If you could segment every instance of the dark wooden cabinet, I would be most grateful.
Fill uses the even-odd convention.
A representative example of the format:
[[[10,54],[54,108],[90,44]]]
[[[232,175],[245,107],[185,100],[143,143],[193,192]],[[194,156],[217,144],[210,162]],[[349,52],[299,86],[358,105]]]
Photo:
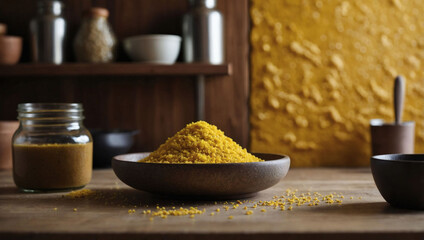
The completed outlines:
[[[114,128],[139,129],[140,133],[136,139],[136,143],[132,151],[151,151],[188,123],[196,120],[196,106],[195,81],[198,74],[206,75],[205,98],[205,120],[216,125],[241,145],[247,148],[248,138],[249,40],[248,0],[219,0],[218,7],[225,15],[226,49],[226,57],[228,64],[213,66],[202,64],[178,64],[174,66],[155,66],[131,63],[120,45],[118,59],[119,63],[108,65],[73,64],[71,43],[79,25],[83,11],[94,6],[105,7],[110,10],[109,20],[119,40],[135,35],[157,33],[181,34],[181,17],[188,8],[187,0],[65,0],[65,17],[68,23],[68,44],[67,51],[69,63],[62,66],[38,66],[30,63],[28,28],[29,21],[36,13],[36,0],[16,0],[12,1],[0,1],[0,21],[8,25],[10,35],[18,35],[24,37],[24,46],[20,65],[8,67],[0,66],[0,120],[11,120],[16,118],[17,103],[26,102],[82,102],[85,109],[85,124],[90,128]]]

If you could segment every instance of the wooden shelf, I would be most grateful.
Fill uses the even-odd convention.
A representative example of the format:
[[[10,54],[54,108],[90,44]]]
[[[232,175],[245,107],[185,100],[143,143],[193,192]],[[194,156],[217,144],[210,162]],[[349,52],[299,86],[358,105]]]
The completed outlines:
[[[163,65],[139,63],[121,63],[99,64],[75,63],[68,63],[60,65],[48,64],[20,64],[9,66],[0,66],[0,77],[9,76],[97,76],[101,75],[108,76],[149,76],[147,75],[156,76],[195,75],[232,75],[232,68],[231,64],[214,65],[198,63],[178,63],[171,65]]]

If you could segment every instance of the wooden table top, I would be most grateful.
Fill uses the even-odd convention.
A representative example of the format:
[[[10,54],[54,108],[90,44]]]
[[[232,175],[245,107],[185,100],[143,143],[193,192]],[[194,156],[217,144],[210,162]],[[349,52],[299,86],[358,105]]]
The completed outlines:
[[[424,212],[392,208],[383,199],[376,188],[369,169],[290,169],[288,176],[275,186],[260,193],[235,209],[231,201],[226,202],[178,200],[160,198],[128,187],[117,179],[112,170],[94,170],[92,182],[86,188],[96,191],[95,197],[81,198],[71,198],[64,193],[34,194],[21,193],[14,187],[11,171],[0,171],[0,239],[71,239],[75,238],[84,239],[211,239],[341,239],[424,239]],[[337,203],[329,204],[322,201],[316,206],[300,205],[293,204],[293,209],[282,211],[271,206],[258,206],[255,210],[252,206],[262,200],[272,200],[274,196],[286,195],[286,189],[298,189],[297,195],[317,192],[324,195],[333,194],[336,199],[343,200],[341,204]],[[155,211],[157,204],[168,209],[194,206],[201,210],[205,209],[205,213],[193,216],[169,216],[165,219],[158,217],[151,218],[148,214],[143,214],[144,209]],[[246,215],[245,206],[253,211],[253,215]],[[135,209],[135,213],[127,213],[131,209]],[[225,205],[230,207],[228,211],[224,210]],[[221,211],[215,212],[218,207]]]

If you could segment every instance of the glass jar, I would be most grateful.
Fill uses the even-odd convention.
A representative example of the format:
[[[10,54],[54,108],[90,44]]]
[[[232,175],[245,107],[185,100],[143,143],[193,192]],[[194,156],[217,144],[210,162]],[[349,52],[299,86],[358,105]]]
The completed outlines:
[[[86,14],[83,20],[80,28],[74,40],[74,53],[78,62],[102,63],[113,62],[116,58],[116,50],[117,40],[107,20],[109,13],[107,9],[103,8],[93,8],[84,14]]]
[[[88,184],[91,179],[92,171],[92,163],[93,149],[92,138],[89,132],[84,126],[82,122],[84,118],[82,104],[76,103],[25,103],[18,105],[18,117],[20,124],[13,137],[12,141],[13,163],[13,173],[14,181],[18,188],[26,192],[37,192],[71,190],[81,188]]]

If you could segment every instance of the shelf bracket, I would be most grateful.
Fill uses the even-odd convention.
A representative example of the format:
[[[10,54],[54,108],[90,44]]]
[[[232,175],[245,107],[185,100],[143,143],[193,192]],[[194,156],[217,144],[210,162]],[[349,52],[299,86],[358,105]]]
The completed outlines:
[[[205,75],[197,75],[196,78],[196,115],[197,121],[206,119],[205,118]]]

